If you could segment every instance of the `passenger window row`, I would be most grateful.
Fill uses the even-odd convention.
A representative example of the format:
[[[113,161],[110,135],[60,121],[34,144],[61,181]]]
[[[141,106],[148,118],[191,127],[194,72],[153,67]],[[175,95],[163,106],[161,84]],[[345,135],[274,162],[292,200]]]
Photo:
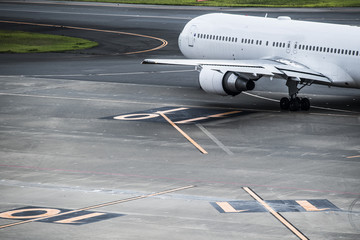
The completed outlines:
[[[341,49],[325,47],[314,46],[301,44],[298,47],[299,50],[312,51],[320,52],[324,52],[336,54],[348,55],[359,56],[359,51],[345,49]],[[296,44],[295,47],[296,48],[297,48]]]
[[[325,52],[330,53],[348,55],[359,56],[359,51],[342,49],[323,47],[300,44],[295,43],[295,44],[294,48],[297,49],[307,51]],[[208,34],[204,34],[200,33],[201,34],[194,34],[194,36],[200,39],[206,39],[219,41],[232,42],[238,42],[238,38],[234,37],[225,36],[221,36]],[[242,38],[241,43],[245,44],[249,44],[262,45],[263,41],[262,40],[258,40]],[[283,42],[273,42],[272,45],[273,47],[284,48],[286,48],[284,47],[290,48],[290,42],[287,44]],[[266,41],[266,46],[268,46],[270,41]]]
[[[238,40],[237,38],[233,37],[226,36],[222,36],[207,34],[195,34],[195,37],[202,39],[216,40],[219,41],[233,42],[237,42]]]
[[[260,40],[248,39],[244,39],[244,37],[241,41],[241,43],[250,44],[262,45],[262,41]]]
[[[286,44],[282,42],[273,42],[272,46],[274,47],[285,48]]]

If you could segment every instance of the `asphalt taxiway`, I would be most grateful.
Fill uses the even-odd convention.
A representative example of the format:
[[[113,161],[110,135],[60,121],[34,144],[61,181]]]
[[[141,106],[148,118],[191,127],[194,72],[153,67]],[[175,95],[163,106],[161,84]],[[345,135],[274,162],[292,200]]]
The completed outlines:
[[[182,58],[177,46],[177,36],[190,18],[209,12],[229,12],[261,16],[268,12],[268,16],[288,15],[297,19],[360,25],[359,9],[260,9],[168,7],[86,3],[69,3],[45,1],[11,3],[0,0],[0,24],[2,29],[16,29],[84,37],[101,43],[98,48],[66,53],[36,54],[0,54],[0,194],[0,239],[141,239],[358,239],[360,235],[360,165],[360,107],[358,90],[312,86],[304,89],[303,94],[311,98],[313,106],[309,112],[281,112],[277,100],[286,95],[286,89],[282,81],[262,79],[255,91],[235,97],[210,96],[198,89],[197,72],[187,67],[140,65],[143,58]],[[148,51],[164,44],[166,40],[166,46],[153,51]],[[199,150],[194,143],[198,144],[206,153]],[[181,130],[192,140],[186,139]]]

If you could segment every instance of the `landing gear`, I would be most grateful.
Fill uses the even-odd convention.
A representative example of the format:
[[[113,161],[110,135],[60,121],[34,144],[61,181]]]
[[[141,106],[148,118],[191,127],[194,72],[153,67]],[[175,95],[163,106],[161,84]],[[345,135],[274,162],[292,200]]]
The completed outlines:
[[[297,97],[298,92],[304,87],[308,85],[303,86],[299,89],[298,90],[299,79],[288,79],[286,85],[288,86],[289,92],[289,96],[291,97],[287,98],[285,97],[280,100],[280,108],[283,110],[297,111],[300,110],[308,111],[310,108],[310,102],[308,98],[301,98]]]
[[[283,110],[297,111],[300,110],[308,111],[310,108],[310,102],[308,98],[302,98],[296,97],[292,99],[284,97],[280,101],[280,108]]]

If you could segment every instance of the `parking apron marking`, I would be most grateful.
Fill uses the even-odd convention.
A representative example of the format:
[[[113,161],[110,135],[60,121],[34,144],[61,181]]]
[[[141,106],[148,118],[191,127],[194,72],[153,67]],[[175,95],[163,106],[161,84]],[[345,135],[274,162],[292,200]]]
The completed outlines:
[[[132,201],[138,200],[151,197],[165,194],[183,190],[196,187],[194,186],[196,185],[188,185],[190,186],[179,187],[181,188],[176,188],[164,191],[146,195],[138,196],[120,200],[118,200],[106,203],[91,206],[75,210],[62,213],[60,213],[50,214],[44,217],[41,217],[33,219],[23,221],[10,224],[2,225],[1,224],[0,229],[2,229],[22,224],[33,222],[50,218],[64,215],[79,212],[97,208],[109,206]]]
[[[300,239],[303,240],[309,240],[309,238],[308,238],[302,233],[293,225],[279,213],[277,212],[259,196],[251,189],[248,187],[243,187],[244,191],[245,191],[253,198],[258,202],[265,208],[278,220],[285,226],[295,235]]]

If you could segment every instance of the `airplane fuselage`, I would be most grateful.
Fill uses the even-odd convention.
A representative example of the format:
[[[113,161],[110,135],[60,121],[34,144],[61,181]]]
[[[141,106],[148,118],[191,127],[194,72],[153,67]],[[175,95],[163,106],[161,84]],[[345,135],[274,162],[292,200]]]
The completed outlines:
[[[190,21],[179,36],[179,48],[185,57],[195,59],[247,60],[270,59],[287,59],[301,63],[316,71],[324,73],[332,82],[332,86],[360,88],[360,27],[332,24],[298,21],[292,20],[288,17],[270,18],[265,18],[225,14],[206,14],[198,17]]]

